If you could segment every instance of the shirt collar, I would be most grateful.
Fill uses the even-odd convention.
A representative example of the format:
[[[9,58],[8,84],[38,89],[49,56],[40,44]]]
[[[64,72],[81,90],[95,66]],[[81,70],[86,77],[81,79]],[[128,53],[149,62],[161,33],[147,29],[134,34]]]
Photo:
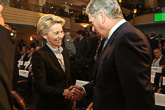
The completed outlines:
[[[45,44],[51,49],[53,53],[57,54],[61,54],[63,50],[63,49],[60,45],[59,49],[59,52],[55,49],[51,47],[48,43]]]
[[[121,25],[127,21],[125,19],[121,19],[123,20],[119,21],[115,26],[111,27],[113,28],[109,31],[108,40],[114,32],[116,29],[117,31],[117,28]]]

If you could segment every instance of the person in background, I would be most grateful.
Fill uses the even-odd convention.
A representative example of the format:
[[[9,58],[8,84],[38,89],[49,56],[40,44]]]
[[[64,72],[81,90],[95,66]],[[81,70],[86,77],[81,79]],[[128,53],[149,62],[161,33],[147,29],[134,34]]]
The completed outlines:
[[[78,41],[77,42],[76,35],[73,31],[72,33],[71,31],[70,36],[74,44],[75,45],[76,45]]]
[[[153,52],[155,57],[153,61],[152,62],[152,67],[162,67],[162,73],[156,73],[155,76],[153,87],[154,92],[161,91],[161,88],[160,81],[163,76],[165,76],[165,57],[163,54],[162,56],[162,51],[158,48],[156,48],[156,50],[155,48]]]
[[[152,32],[148,34],[149,42],[151,47],[152,55],[152,61],[154,58],[154,54],[153,53],[154,49],[158,48],[158,46],[159,42],[155,39],[156,35],[156,33],[154,32]]]
[[[76,45],[76,50],[77,54],[78,54],[83,57],[86,58],[87,52],[87,46],[88,46],[86,37],[85,36],[85,32],[81,30],[80,30],[78,31],[77,32],[77,38],[79,38],[79,40],[77,44]]]
[[[39,46],[38,45],[35,49],[36,52],[38,50],[42,47]]]
[[[86,63],[88,66],[88,72],[87,70],[88,76],[88,81],[90,81],[94,78],[93,77],[92,73],[95,62],[94,57],[96,55],[96,51],[98,44],[99,38],[97,37],[97,33],[96,32],[92,32],[91,35],[91,37],[89,37],[88,42],[87,55],[86,59]]]
[[[64,37],[62,41],[62,47],[64,47],[68,50],[69,56],[71,59],[76,53],[76,49],[74,44],[70,36],[70,35],[64,33]]]
[[[161,42],[160,44],[159,42],[158,47],[161,51],[164,56],[165,52],[163,48]]]
[[[28,59],[30,60],[27,61],[31,61],[33,52],[34,52],[35,48],[33,46],[32,48],[31,46],[30,51],[28,55]]]
[[[24,62],[29,60],[28,53],[27,52],[27,48],[28,47],[24,46],[23,45],[22,50],[19,55],[18,60],[20,61],[24,61]]]
[[[159,48],[155,48],[157,49],[154,49],[153,53],[154,53],[155,58],[152,63],[152,66],[155,67],[162,67],[162,72],[164,75],[165,71],[165,56],[163,56],[162,52]]]
[[[0,110],[13,110],[11,97],[12,83],[13,79],[14,63],[14,59],[16,47],[15,43],[16,44],[13,40],[12,36],[10,36],[11,32],[11,31],[6,28],[5,27],[4,20],[2,16],[2,13],[3,7],[4,6],[0,5],[0,38],[1,36],[0,45],[0,54],[1,52],[0,58],[1,62],[0,60]]]
[[[148,41],[142,32],[134,27],[126,21],[123,17],[122,12],[117,0],[91,0],[86,9],[89,18],[89,22],[91,23],[93,27],[102,37],[106,39],[102,50],[95,64],[93,71],[94,80],[87,84],[82,87],[78,86],[73,86],[68,89],[70,90],[74,90],[75,97],[76,99],[76,94],[81,94],[80,100],[85,95],[88,97],[93,97],[93,110],[154,110],[154,95],[152,85],[150,81],[151,73],[151,65],[152,61],[151,54],[151,49],[150,45]],[[74,101],[74,96],[71,96],[67,98]]]
[[[41,17],[38,22],[37,27],[37,32],[39,36],[40,37],[44,39],[42,40],[46,40],[46,42],[45,46],[34,52],[32,56],[32,69],[34,77],[34,83],[38,93],[39,97],[38,96],[37,106],[37,110],[72,110],[72,101],[64,98],[70,95],[74,94],[68,89],[71,84],[70,64],[68,51],[64,48],[61,47],[63,36],[64,38],[64,32],[62,28],[62,27],[65,23],[65,20],[61,17],[50,14],[46,14]]]

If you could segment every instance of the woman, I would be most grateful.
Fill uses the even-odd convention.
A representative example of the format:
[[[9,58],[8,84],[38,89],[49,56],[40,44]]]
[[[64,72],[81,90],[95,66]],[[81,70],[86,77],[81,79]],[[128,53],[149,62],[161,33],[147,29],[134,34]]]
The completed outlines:
[[[32,58],[32,70],[34,74],[34,77],[35,85],[38,91],[39,95],[39,97],[37,103],[37,110],[71,110],[72,108],[71,102],[68,100],[64,98],[68,96],[69,95],[74,95],[67,89],[71,84],[71,78],[70,69],[69,56],[67,52],[64,48],[61,47],[62,39],[64,35],[64,33],[62,27],[65,23],[65,20],[60,17],[50,14],[46,14],[41,17],[38,22],[37,27],[37,32],[40,38],[42,38],[47,41],[46,42],[45,46],[42,48],[34,52]]]

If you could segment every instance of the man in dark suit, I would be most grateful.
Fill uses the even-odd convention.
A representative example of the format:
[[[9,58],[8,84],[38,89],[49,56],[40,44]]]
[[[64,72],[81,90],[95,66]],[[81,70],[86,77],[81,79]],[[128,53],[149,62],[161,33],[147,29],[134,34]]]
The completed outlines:
[[[99,38],[97,36],[96,32],[92,32],[91,36],[88,40],[87,56],[87,60],[86,60],[88,67],[88,81],[90,81],[94,78],[92,78],[92,73],[93,67],[95,63],[94,56],[96,55],[96,51],[98,44]]]
[[[162,72],[164,76],[165,72],[165,57],[162,53],[162,52],[159,48],[155,48],[157,49],[154,49],[153,53],[154,53],[155,58],[152,63],[152,66],[155,67],[162,67]]]
[[[26,46],[24,46],[23,45],[22,50],[19,56],[18,57],[19,62],[20,61],[24,61],[24,62],[29,60],[29,59]]]
[[[88,46],[86,37],[85,36],[85,32],[81,30],[80,30],[78,31],[77,32],[77,36],[79,39],[78,43],[76,45],[76,51],[77,53],[75,54],[80,54],[81,56],[85,58],[87,54],[87,46]]]
[[[158,48],[158,46],[159,42],[155,39],[156,35],[156,33],[154,32],[152,32],[148,34],[149,42],[151,47],[152,55],[152,61],[154,58],[154,54],[153,53],[154,49]]]
[[[11,41],[13,40],[12,36],[10,36],[11,33],[12,32],[5,28],[5,27],[3,18],[1,14],[3,8],[0,4],[0,39],[1,37],[0,44],[0,110],[12,110],[11,96],[12,84],[13,75],[14,67],[14,61],[15,47],[15,43]]]
[[[95,30],[102,36],[106,39],[103,49],[98,58],[94,67],[93,73],[94,75],[94,80],[83,87],[75,86],[69,88],[74,91],[74,93],[81,94],[80,100],[85,94],[89,97],[93,97],[93,109],[96,110],[154,110],[154,97],[151,82],[150,84],[151,66],[151,50],[149,42],[146,38],[139,30],[135,28],[127,22],[123,18],[122,12],[118,3],[117,0],[92,0],[89,4],[86,9],[87,15],[88,13],[89,20],[92,24]],[[70,99],[74,99],[74,97],[67,97]]]
[[[156,50],[155,48],[153,52],[155,57],[155,58],[152,63],[152,67],[162,67],[162,73],[160,74],[161,73],[157,73],[156,72],[153,86],[153,90],[156,92],[161,89],[160,85],[159,81],[160,83],[160,77],[165,76],[165,56],[162,55],[162,51],[158,48],[156,48]]]
[[[39,97],[37,103],[37,110],[72,110],[71,100],[64,99],[69,95],[73,95],[68,89],[71,84],[70,64],[69,59],[69,55],[66,49],[61,47],[62,41],[64,34],[62,27],[65,23],[65,20],[60,17],[50,14],[46,14],[41,17],[38,22],[37,26],[37,30],[39,37],[43,38],[46,42],[45,46],[42,48],[34,52],[32,56],[32,69],[34,76],[34,82],[37,90],[39,94]]]

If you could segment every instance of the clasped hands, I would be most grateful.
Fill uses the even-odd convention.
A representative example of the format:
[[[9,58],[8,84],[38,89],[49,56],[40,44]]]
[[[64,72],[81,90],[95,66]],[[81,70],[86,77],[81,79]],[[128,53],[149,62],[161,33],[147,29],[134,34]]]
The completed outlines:
[[[67,89],[64,90],[63,95],[64,96],[66,97],[64,98],[74,101],[78,101],[82,99],[86,94],[86,93],[82,87],[78,86],[74,85],[76,86],[71,86]]]

